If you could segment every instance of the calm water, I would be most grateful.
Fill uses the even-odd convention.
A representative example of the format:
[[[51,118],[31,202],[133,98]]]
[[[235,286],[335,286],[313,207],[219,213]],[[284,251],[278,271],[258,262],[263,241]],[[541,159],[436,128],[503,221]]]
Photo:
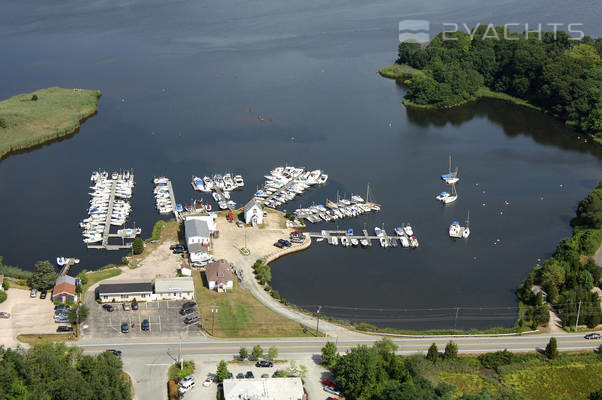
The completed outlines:
[[[233,196],[241,203],[247,200],[268,170],[285,162],[326,170],[331,178],[325,187],[308,193],[288,207],[311,204],[340,193],[363,192],[369,182],[383,212],[338,223],[341,228],[382,225],[390,228],[411,220],[422,246],[417,250],[343,249],[316,243],[309,251],[273,263],[273,285],[285,298],[314,310],[314,304],[338,318],[399,327],[482,327],[511,324],[515,316],[514,289],[538,260],[550,254],[557,241],[571,232],[568,224],[577,203],[600,179],[601,153],[578,141],[561,124],[545,116],[497,102],[484,101],[448,112],[411,112],[400,105],[404,89],[376,75],[377,69],[394,61],[399,19],[427,19],[436,33],[443,22],[490,23],[583,22],[586,33],[599,37],[600,5],[592,0],[570,5],[563,2],[499,2],[493,6],[465,0],[450,7],[447,2],[351,1],[287,3],[280,1],[144,1],[48,2],[34,0],[0,5],[0,42],[2,46],[0,98],[53,85],[99,89],[103,91],[98,115],[87,121],[76,136],[28,153],[11,156],[0,162],[0,252],[6,263],[31,268],[36,260],[67,256],[78,256],[89,270],[119,259],[122,254],[85,250],[77,223],[85,216],[90,172],[94,169],[134,168],[137,180],[131,219],[148,234],[158,216],[153,206],[151,177],[162,174],[172,178],[179,202],[196,197],[189,184],[191,175],[232,170],[244,174],[248,189]],[[446,170],[449,153],[461,170],[458,204],[442,208],[433,198],[444,187],[438,176]],[[452,219],[463,219],[470,208],[472,235],[468,241],[451,242],[446,233]],[[457,307],[501,307],[495,309],[471,310]],[[334,225],[311,226],[313,231]]]

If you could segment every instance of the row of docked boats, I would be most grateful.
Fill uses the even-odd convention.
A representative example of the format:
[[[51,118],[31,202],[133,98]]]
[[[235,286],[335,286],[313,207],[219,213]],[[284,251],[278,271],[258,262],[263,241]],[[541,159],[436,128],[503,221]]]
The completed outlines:
[[[134,176],[130,171],[120,172],[114,172],[110,175],[105,171],[94,171],[90,179],[93,183],[90,194],[91,198],[88,210],[87,211],[89,216],[80,222],[84,243],[90,244],[102,241],[105,230],[111,227],[106,224],[117,226],[124,225],[131,211],[131,207],[129,200],[132,196],[132,191],[134,184]]]
[[[313,223],[324,221],[329,222],[345,218],[354,217],[370,212],[380,210],[380,205],[373,203],[366,203],[362,197],[358,195],[352,195],[350,199],[340,199],[336,202],[327,200],[325,205],[321,204],[313,205],[307,208],[299,208],[294,211],[294,215],[298,218],[302,218]]]
[[[265,175],[266,180],[262,188],[256,191],[254,195],[255,199],[269,207],[275,208],[280,206],[300,195],[314,185],[322,185],[326,183],[329,176],[318,169],[310,171],[307,171],[303,168],[292,166],[280,166],[270,171],[269,175]]]
[[[404,224],[400,227],[395,228],[396,235],[392,236],[388,236],[384,228],[376,227],[374,229],[375,236],[382,248],[394,247],[411,248],[415,248],[419,247],[419,243],[410,224]],[[344,247],[359,247],[367,247],[371,245],[370,241],[375,237],[361,236],[354,236],[354,229],[348,229],[347,234],[340,236],[334,235],[330,235],[327,231],[323,230],[320,237],[317,238],[316,241],[322,241],[328,238],[328,243],[335,246],[340,244]]]
[[[202,178],[195,176],[192,177],[192,183],[193,189],[202,192],[211,193],[213,198],[222,210],[230,208],[231,209],[236,208],[236,203],[231,198],[230,192],[236,190],[242,189],[245,186],[243,177],[240,175],[234,175],[230,173],[221,174],[217,173],[213,177],[205,176]]]
[[[155,184],[153,191],[157,209],[160,214],[166,214],[173,213],[176,209],[176,205],[172,200],[172,195],[170,191],[170,180],[165,177],[158,177],[153,179],[153,183]]]

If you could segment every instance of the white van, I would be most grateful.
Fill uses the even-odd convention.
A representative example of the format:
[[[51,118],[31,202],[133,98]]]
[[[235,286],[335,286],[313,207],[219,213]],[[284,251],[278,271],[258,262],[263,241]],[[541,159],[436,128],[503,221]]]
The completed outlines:
[[[187,381],[183,381],[180,385],[179,390],[178,390],[180,394],[183,394],[187,392],[195,386],[195,384],[194,380],[189,380]]]

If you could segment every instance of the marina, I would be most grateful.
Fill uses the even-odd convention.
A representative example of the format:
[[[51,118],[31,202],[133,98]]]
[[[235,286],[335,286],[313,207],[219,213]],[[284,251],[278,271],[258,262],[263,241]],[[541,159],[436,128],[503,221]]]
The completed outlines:
[[[350,200],[344,198],[340,199],[337,193],[337,202],[326,200],[326,205],[323,204],[313,205],[307,208],[299,208],[294,211],[294,215],[299,218],[302,218],[310,222],[315,223],[324,221],[329,222],[333,222],[340,219],[347,218],[356,217],[360,215],[374,211],[380,211],[381,207],[380,205],[370,201],[370,189],[368,184],[365,199],[358,195],[351,195]]]
[[[183,209],[182,205],[176,203],[173,187],[171,180],[165,177],[160,177],[152,179],[155,186],[153,190],[157,209],[160,214],[168,214],[173,213],[175,218],[179,219]]]
[[[205,176],[202,179],[197,176],[193,176],[191,184],[194,190],[195,190],[211,194],[221,210],[236,208],[236,203],[231,198],[230,191],[239,190],[244,187],[244,180],[242,175],[234,175],[230,173],[220,174],[222,173],[213,174],[213,177]]]
[[[320,242],[325,241],[330,244],[336,246],[340,244],[344,247],[372,247],[372,241],[377,241],[381,247],[386,248],[390,247],[413,248],[419,247],[419,241],[412,231],[410,226],[406,225],[410,230],[395,228],[396,235],[388,235],[384,228],[374,227],[374,235],[370,235],[366,229],[363,229],[361,235],[355,234],[354,229],[342,230],[323,230],[319,232],[305,232],[310,238],[314,238],[316,242]],[[408,236],[407,232],[411,232]]]
[[[126,244],[124,234],[110,234],[110,226],[120,226],[124,225],[131,211],[129,201],[132,197],[132,189],[134,185],[134,175],[131,171],[114,172],[110,175],[105,171],[94,171],[89,179],[95,184],[89,188],[92,189],[88,217],[79,223],[83,231],[83,241],[88,248],[113,250],[117,250],[131,247],[131,242]],[[122,245],[109,244],[109,237],[122,237]],[[141,230],[133,230],[139,234]],[[135,234],[129,238],[135,238]]]
[[[265,175],[266,180],[264,186],[255,192],[254,196],[257,201],[269,207],[275,208],[279,207],[305,192],[306,190],[315,185],[322,185],[326,183],[328,179],[328,175],[319,170],[307,171],[305,169],[292,166],[281,166],[274,169],[267,175]]]

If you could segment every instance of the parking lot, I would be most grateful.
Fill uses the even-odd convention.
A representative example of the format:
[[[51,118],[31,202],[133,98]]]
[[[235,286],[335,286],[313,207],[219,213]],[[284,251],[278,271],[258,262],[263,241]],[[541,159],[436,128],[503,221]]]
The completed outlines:
[[[87,299],[86,304],[90,308],[90,313],[84,331],[86,335],[97,338],[104,338],[114,336],[121,336],[144,337],[150,336],[161,337],[192,337],[201,335],[199,323],[187,325],[183,322],[185,317],[178,314],[185,300],[168,300],[145,302],[138,302],[139,310],[131,310],[131,302],[129,311],[124,311],[122,303],[110,303],[114,308],[114,312],[109,312],[101,307],[103,306]],[[141,330],[143,319],[149,320],[149,331]],[[128,323],[129,333],[121,333],[121,327],[122,323]]]

